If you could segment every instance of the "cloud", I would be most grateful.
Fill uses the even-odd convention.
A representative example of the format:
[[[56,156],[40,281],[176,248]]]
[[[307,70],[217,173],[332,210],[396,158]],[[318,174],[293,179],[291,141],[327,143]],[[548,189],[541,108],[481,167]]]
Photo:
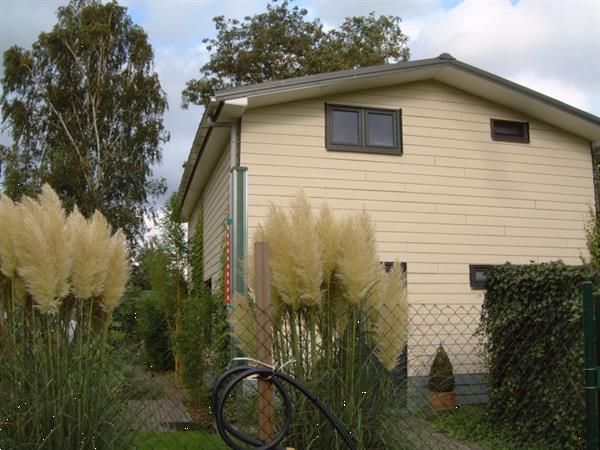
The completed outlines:
[[[488,2],[468,0],[449,10],[440,12],[423,21],[417,37],[410,42],[413,59],[432,57],[446,50],[459,59],[562,99],[573,99],[578,105],[590,108],[593,113],[600,114],[598,103],[592,99],[593,94],[600,91],[600,2],[586,1],[560,2],[544,2],[524,0],[514,4],[508,0]]]
[[[442,7],[442,0],[376,0],[372,1],[356,0],[346,0],[342,2],[334,0],[313,0],[306,3],[306,6],[311,16],[320,18],[326,24],[333,26],[339,25],[347,17],[366,15],[373,11],[377,14],[388,15],[395,15],[400,16],[403,20],[429,14],[434,10]]]
[[[56,11],[59,6],[66,2],[57,0],[49,0],[44,2],[5,0],[1,0],[0,15],[0,50],[3,52],[11,46],[16,44],[23,47],[29,47],[34,42],[41,31],[49,31],[56,21]]]
[[[513,81],[557,99],[571,105],[584,110],[588,110],[590,106],[588,101],[588,97],[584,91],[576,86],[559,79],[550,77],[545,77],[531,70],[527,70],[519,73],[512,78]]]

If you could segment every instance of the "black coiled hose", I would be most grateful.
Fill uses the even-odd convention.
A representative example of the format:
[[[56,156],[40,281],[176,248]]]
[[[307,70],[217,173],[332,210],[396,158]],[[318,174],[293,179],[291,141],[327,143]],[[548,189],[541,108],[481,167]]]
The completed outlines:
[[[246,450],[246,447],[242,447],[232,439],[232,436],[256,449],[263,450],[285,450],[279,446],[290,428],[293,411],[292,401],[282,382],[283,381],[301,392],[322,412],[339,434],[350,450],[356,450],[357,446],[350,434],[339,420],[308,388],[285,373],[269,368],[261,368],[246,366],[239,366],[231,369],[224,373],[217,381],[213,389],[212,401],[219,433],[224,441],[234,450]],[[227,398],[234,388],[245,379],[255,376],[271,385],[280,393],[284,407],[284,419],[283,426],[270,442],[266,443],[252,438],[242,433],[227,422],[224,417],[224,405]]]

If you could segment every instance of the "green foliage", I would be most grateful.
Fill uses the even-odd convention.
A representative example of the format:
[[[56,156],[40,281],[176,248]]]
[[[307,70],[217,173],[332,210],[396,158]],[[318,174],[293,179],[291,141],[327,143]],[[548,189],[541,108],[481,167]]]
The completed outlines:
[[[429,389],[433,392],[437,392],[441,393],[454,391],[455,381],[452,364],[441,343],[436,352],[429,374]]]
[[[216,38],[208,38],[203,40],[211,54],[209,60],[200,70],[201,78],[188,81],[183,92],[184,106],[190,103],[206,104],[216,90],[233,86],[250,84],[366,66],[408,60],[409,52],[406,43],[408,39],[400,29],[401,18],[392,16],[375,16],[374,12],[366,16],[346,18],[339,29],[325,30],[319,19],[307,20],[308,11],[297,6],[291,7],[287,1],[279,3],[275,0],[268,4],[266,12],[247,17],[242,21],[218,16],[213,19],[216,29]]]
[[[222,291],[218,285],[214,293],[207,290],[203,281],[203,254],[202,250],[203,234],[202,226],[199,224],[190,243],[189,262],[192,276],[190,286],[191,296],[184,300],[178,329],[175,339],[175,351],[177,356],[181,361],[181,374],[182,380],[193,402],[203,401],[207,403],[213,382],[221,373],[227,362],[229,355],[229,341],[227,332],[226,313]]]
[[[170,340],[168,323],[167,318],[167,311],[163,302],[159,296],[154,292],[150,291],[143,296],[139,306],[139,316],[138,321],[140,338],[143,340],[146,363],[151,369],[161,371],[170,370],[174,368],[174,358]]]
[[[586,225],[586,232],[587,246],[591,257],[590,260],[590,265],[596,270],[600,270],[600,216],[591,209],[590,209],[588,221]]]
[[[580,294],[580,283],[592,276],[585,268],[567,266],[560,261],[519,266],[507,264],[493,268],[488,273],[486,284],[487,288],[479,332],[484,336],[489,366],[489,416],[492,426],[510,429],[524,442],[543,440],[549,448],[581,448],[584,423],[582,305]]]
[[[192,295],[197,295],[205,290],[204,278],[204,263],[203,240],[203,221],[200,220],[192,237],[189,243],[189,264],[191,279],[189,285],[189,290]],[[200,217],[203,217],[203,211],[200,211]]]
[[[169,139],[162,123],[162,117],[167,105],[166,96],[153,69],[153,50],[143,29],[133,23],[125,8],[114,2],[104,3],[98,0],[72,0],[57,11],[57,22],[51,31],[41,33],[29,50],[14,46],[5,51],[1,101],[3,120],[9,128],[13,143],[10,147],[1,149],[0,158],[6,192],[13,198],[38,191],[44,182],[50,183],[70,209],[76,203],[86,217],[98,208],[113,226],[123,228],[130,243],[144,235],[144,216],[153,214],[151,199],[165,192],[166,182],[152,178],[152,166],[161,161],[161,146]]]
[[[161,232],[158,242],[162,251],[168,256],[168,268],[174,275],[179,274],[180,278],[186,267],[188,260],[188,247],[186,239],[186,232],[183,226],[179,208],[180,201],[177,192],[174,192],[169,198],[163,210],[162,216],[159,221],[159,228]]]
[[[207,400],[209,396],[210,384],[208,380],[209,370],[211,336],[210,331],[212,318],[209,313],[212,300],[210,293],[206,292],[197,297],[189,297],[183,303],[180,325],[175,337],[175,353],[182,363],[181,370],[181,378],[193,401]]]
[[[175,318],[177,306],[176,301],[176,282],[170,269],[171,261],[169,255],[160,244],[151,241],[150,245],[145,246],[141,253],[142,263],[153,295],[161,300],[165,309],[167,323],[169,330],[174,331],[175,327]]]
[[[138,339],[138,314],[139,304],[143,294],[142,288],[133,284],[129,284],[120,303],[115,309],[113,313],[113,320],[111,326],[113,332],[118,332],[123,334],[123,343],[135,343]]]
[[[216,433],[203,432],[199,431],[185,431],[181,432],[155,432],[139,433],[136,437],[131,448],[134,449],[145,450],[149,449],[154,450],[172,450],[178,448],[190,448],[220,450],[226,450],[229,448]]]
[[[38,314],[36,310],[18,307],[0,310],[0,330],[4,330],[4,348],[0,349],[0,417],[2,421],[0,428],[0,448],[75,449],[114,449],[127,448],[131,437],[130,424],[126,423],[124,413],[126,409],[124,398],[113,395],[119,388],[120,360],[107,343],[104,331],[95,330],[93,324],[94,312],[88,307],[89,303],[75,305],[75,320],[61,320],[59,316]]]
[[[487,407],[480,405],[474,405],[472,406],[463,406],[443,412],[433,417],[432,421],[436,428],[453,437],[469,443],[473,443],[485,449],[496,450],[530,450],[547,448],[542,444],[538,444],[530,441],[525,445],[517,440],[510,429],[501,429],[496,426],[489,426]]]

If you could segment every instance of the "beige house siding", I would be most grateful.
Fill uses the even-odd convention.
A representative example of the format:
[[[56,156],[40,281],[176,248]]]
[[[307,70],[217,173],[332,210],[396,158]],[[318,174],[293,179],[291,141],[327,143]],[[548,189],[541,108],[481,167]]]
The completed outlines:
[[[190,218],[188,235],[191,239],[199,221],[203,219],[204,233],[203,239],[204,257],[204,280],[212,278],[212,285],[215,286],[216,282],[221,276],[221,257],[225,236],[224,226],[229,214],[230,190],[230,174],[229,170],[230,158],[229,146],[227,147],[216,165]]]
[[[580,264],[582,255],[587,255],[584,228],[589,209],[594,203],[593,175],[589,142],[528,117],[437,82],[428,81],[247,110],[242,119],[241,164],[248,167],[248,217],[250,243],[255,228],[264,218],[270,203],[283,206],[302,188],[316,206],[325,199],[339,215],[366,207],[376,224],[378,247],[382,260],[399,260],[407,263],[408,299],[411,304],[439,304],[453,310],[442,320],[434,313],[409,333],[409,376],[426,376],[437,345],[444,342],[458,374],[482,371],[478,339],[472,334],[479,320],[479,309],[468,306],[482,304],[483,291],[470,289],[469,264],[527,263],[562,259],[568,264]],[[357,106],[402,109],[403,156],[326,151],[325,147],[324,102]],[[523,144],[491,141],[490,118],[529,121],[531,143]]]
[[[408,263],[409,301],[413,303],[479,303],[483,293],[469,287],[468,264],[541,261],[562,259],[569,264],[579,264],[581,255],[586,255],[584,223],[594,199],[592,168],[589,142],[515,112],[437,82],[429,81],[394,87],[388,87],[249,110],[243,115],[241,164],[248,167],[248,197],[249,237],[264,217],[270,202],[284,206],[301,186],[307,195],[317,202],[324,198],[340,214],[366,207],[376,222],[379,251],[383,260],[399,259]],[[403,156],[327,151],[324,146],[324,102],[371,107],[402,109]],[[530,145],[491,141],[490,137],[490,118],[524,120],[530,123]]]

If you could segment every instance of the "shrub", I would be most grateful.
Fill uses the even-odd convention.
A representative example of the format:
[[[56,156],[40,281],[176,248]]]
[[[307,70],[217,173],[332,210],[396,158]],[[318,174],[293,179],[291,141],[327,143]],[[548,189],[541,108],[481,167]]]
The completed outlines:
[[[225,368],[231,355],[230,342],[226,319],[226,307],[224,303],[223,293],[224,289],[222,276],[214,293],[210,292],[205,285],[204,281],[203,252],[203,234],[202,221],[200,221],[189,243],[188,257],[191,278],[188,289],[191,295],[183,301],[178,330],[175,335],[175,352],[181,363],[180,375],[192,402],[199,408],[203,408],[198,402],[207,403],[213,383]]]
[[[441,343],[436,352],[429,374],[429,387],[430,391],[439,393],[452,392],[455,386],[455,382],[453,368],[448,356],[442,346]]]
[[[583,442],[584,410],[583,387],[584,382],[582,320],[582,304],[580,296],[580,282],[591,277],[586,268],[570,267],[561,262],[517,266],[508,264],[492,268],[488,274],[480,332],[485,339],[485,347],[489,361],[489,420],[502,429],[510,429],[525,442],[540,440],[547,443],[548,448],[580,448]]]
[[[218,340],[216,334],[218,321],[217,313],[222,304],[222,299],[205,289],[197,292],[197,296],[187,298],[183,303],[179,329],[176,334],[175,343],[175,351],[181,362],[181,378],[190,395],[192,401],[208,401],[213,378],[220,376],[219,367],[214,364],[214,345]]]
[[[145,360],[149,368],[159,371],[174,370],[174,358],[169,333],[169,328],[167,318],[167,310],[163,301],[160,296],[153,291],[146,291],[142,297],[139,308],[139,333],[143,343]]]
[[[0,421],[0,448],[60,448],[103,449],[126,447],[129,432],[123,416],[125,404],[113,395],[119,384],[118,360],[107,343],[107,335],[112,313],[124,290],[128,275],[128,263],[123,234],[119,231],[113,235],[105,218],[97,212],[87,220],[76,209],[67,217],[57,194],[46,184],[37,199],[25,197],[17,204],[4,195],[0,199]]]
[[[600,214],[595,212],[591,208],[588,215],[588,221],[586,225],[586,241],[590,256],[590,265],[596,270],[600,269],[600,220]]]
[[[139,340],[138,331],[138,322],[139,306],[143,293],[142,288],[133,284],[129,284],[126,289],[121,302],[115,310],[113,314],[112,330],[113,334],[122,334],[122,339],[118,339],[128,344],[135,343]]]

